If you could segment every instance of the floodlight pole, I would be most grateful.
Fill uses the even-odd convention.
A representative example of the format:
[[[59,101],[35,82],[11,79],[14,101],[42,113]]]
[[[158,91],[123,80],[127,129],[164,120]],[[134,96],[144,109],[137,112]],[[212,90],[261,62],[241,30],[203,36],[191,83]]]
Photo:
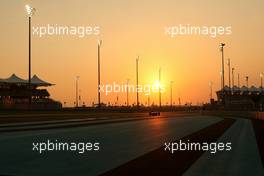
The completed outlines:
[[[97,58],[98,56],[97,60],[98,58],[98,108],[102,107],[101,106],[101,102],[100,89],[100,56],[101,42],[103,41],[99,40],[98,43],[97,49],[98,53],[96,54],[98,54]]]
[[[240,87],[240,74],[238,72],[238,87]]]
[[[76,76],[76,107],[80,106],[79,105],[78,94],[78,84],[79,76]]]
[[[248,86],[248,81],[249,77],[247,76],[246,76],[246,84],[248,89],[249,87],[248,88],[249,84]]]
[[[223,43],[220,44],[221,49],[220,47],[222,55],[222,90],[224,90],[225,83],[224,76],[224,48],[225,44]]]
[[[235,68],[232,68],[232,87],[234,87],[234,72]]]
[[[32,99],[31,92],[32,94],[31,89],[31,17],[30,14],[28,18],[29,20],[29,65],[27,66],[29,66],[28,70],[29,68],[28,73],[28,80],[29,96],[29,104],[33,103],[32,102]]]
[[[161,67],[159,70],[159,106],[161,109]]]
[[[263,88],[263,75],[261,78],[261,88]]]
[[[127,100],[127,108],[129,105],[129,79],[127,79],[127,85],[126,89],[127,97],[126,96]]]
[[[260,87],[262,90],[263,86],[263,74],[261,72],[260,77]]]
[[[136,89],[137,103],[137,107],[139,107],[139,100],[138,87],[138,67],[139,55],[136,59]]]
[[[171,81],[170,84],[170,103],[172,109],[172,87],[173,81]]]
[[[220,73],[220,76],[221,88],[223,88],[223,81],[222,76],[223,78],[222,70]]]
[[[228,58],[228,62],[229,76],[229,87],[231,90],[231,73],[230,62],[230,58]]]
[[[29,106],[32,102],[32,97],[31,82],[31,18],[34,14],[35,10],[35,8],[32,8],[30,5],[26,5],[25,7],[28,15],[29,24],[28,22],[29,28],[29,58],[28,73],[28,90]]]

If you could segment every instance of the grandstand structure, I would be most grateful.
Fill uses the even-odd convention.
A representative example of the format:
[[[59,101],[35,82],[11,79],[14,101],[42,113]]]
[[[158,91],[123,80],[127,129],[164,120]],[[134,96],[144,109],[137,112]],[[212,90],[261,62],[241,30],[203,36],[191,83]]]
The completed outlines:
[[[218,101],[217,99],[218,104],[223,105],[224,109],[237,110],[246,110],[263,111],[264,109],[264,88],[262,87],[257,87],[253,86],[249,87],[244,86],[240,87],[235,86],[231,88],[227,86],[226,85],[223,89],[216,92]]]
[[[14,74],[13,74],[8,78],[4,79],[0,79],[0,108],[3,109],[29,109],[27,108],[34,109],[57,109],[62,107],[61,103],[50,98],[50,95],[46,88],[55,85],[41,79],[36,75],[35,75],[31,78],[31,82],[29,86],[28,80],[23,79],[19,77]],[[29,101],[29,97],[31,98],[31,102]]]

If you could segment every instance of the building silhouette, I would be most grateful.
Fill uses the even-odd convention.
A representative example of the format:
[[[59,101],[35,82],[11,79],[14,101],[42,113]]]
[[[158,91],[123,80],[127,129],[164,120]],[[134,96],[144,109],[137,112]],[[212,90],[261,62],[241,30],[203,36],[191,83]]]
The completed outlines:
[[[21,78],[20,78],[14,74],[13,74],[8,78],[4,79],[0,79],[0,108],[3,109],[29,109],[27,108],[34,109],[57,109],[62,107],[62,104],[60,102],[52,100],[49,93],[45,87],[53,86],[54,84],[49,83],[41,79],[36,75],[34,75],[31,79],[31,83],[29,87],[28,81]],[[28,96],[29,98],[30,96],[32,101],[30,104]]]
[[[258,88],[254,86],[248,87],[244,86],[240,87],[235,86],[231,88],[227,86],[226,85],[223,89],[216,92],[217,96],[217,103],[226,109],[235,110],[246,110],[263,111],[264,107],[264,90],[262,86]]]

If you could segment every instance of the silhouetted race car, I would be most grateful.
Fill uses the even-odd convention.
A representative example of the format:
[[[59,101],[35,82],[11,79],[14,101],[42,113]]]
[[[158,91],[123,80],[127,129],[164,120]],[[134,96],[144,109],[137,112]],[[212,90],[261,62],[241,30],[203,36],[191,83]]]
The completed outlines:
[[[160,112],[155,111],[151,111],[150,113],[149,111],[149,116],[160,116]]]

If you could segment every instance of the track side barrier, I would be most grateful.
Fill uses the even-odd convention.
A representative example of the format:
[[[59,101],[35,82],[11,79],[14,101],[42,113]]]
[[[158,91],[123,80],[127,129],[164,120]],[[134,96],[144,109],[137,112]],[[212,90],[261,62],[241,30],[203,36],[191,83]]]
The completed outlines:
[[[222,116],[227,116],[240,117],[244,118],[255,119],[264,120],[264,112],[260,112],[246,111],[201,111],[202,116],[203,115],[207,115]]]

